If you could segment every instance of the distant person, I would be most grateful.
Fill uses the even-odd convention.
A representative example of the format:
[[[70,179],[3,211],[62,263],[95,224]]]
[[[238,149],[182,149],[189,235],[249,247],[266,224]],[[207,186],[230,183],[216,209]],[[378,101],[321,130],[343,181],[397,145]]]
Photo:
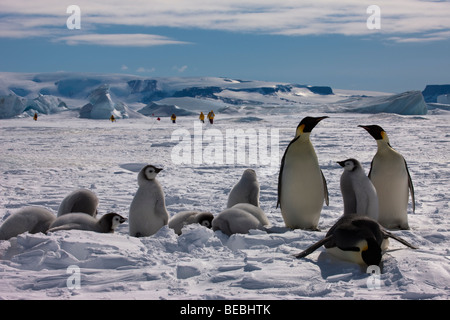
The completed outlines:
[[[172,123],[176,123],[176,115],[173,113],[171,117]]]
[[[202,123],[204,123],[205,115],[204,116],[203,112],[201,112],[199,118]]]
[[[214,119],[215,115],[212,109],[208,114],[207,116],[209,120],[210,124],[213,124]]]
[[[37,121],[38,117],[38,115],[36,111],[33,117],[33,120],[36,121]]]
[[[115,122],[116,120],[114,116],[115,115],[111,115],[110,120],[111,122]]]

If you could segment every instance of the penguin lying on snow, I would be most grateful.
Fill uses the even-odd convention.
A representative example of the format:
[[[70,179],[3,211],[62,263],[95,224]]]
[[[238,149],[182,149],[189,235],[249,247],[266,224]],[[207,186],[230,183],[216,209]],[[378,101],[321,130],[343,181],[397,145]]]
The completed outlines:
[[[298,258],[303,258],[310,254],[323,245],[324,245],[328,252],[341,259],[359,264],[374,265],[379,265],[382,257],[382,251],[386,250],[388,246],[388,238],[392,238],[413,249],[418,249],[405,240],[383,229],[379,223],[370,218],[357,215],[343,215],[329,230],[324,239],[317,242],[299,254],[295,255]]]
[[[32,234],[41,232],[44,233],[46,232],[51,224],[56,218],[55,214],[43,207],[31,206],[26,207],[22,208],[8,217],[0,227],[0,240],[7,240],[18,235],[23,233],[28,232]]]
[[[190,224],[197,223],[205,227],[210,228],[212,227],[212,221],[214,217],[212,213],[208,212],[187,211],[183,211],[178,213],[171,217],[168,223],[168,227],[174,230],[175,234],[182,235],[182,228],[186,225]]]
[[[70,230],[74,229],[81,230],[92,231],[102,233],[113,233],[116,228],[127,219],[116,213],[108,213],[104,215],[99,219],[97,219],[84,213],[68,213],[70,214],[65,214],[57,218],[49,227],[48,232],[52,232],[62,230]]]
[[[230,192],[228,197],[227,208],[230,208],[236,204],[241,203],[249,203],[255,206],[259,207],[259,200],[260,186],[256,176],[256,172],[252,169],[246,169],[242,175],[238,183],[234,186]]]
[[[369,178],[366,176],[362,167],[358,160],[352,158],[343,161],[339,161],[338,164],[344,168],[340,181],[340,186],[344,204],[344,214],[358,214],[369,217],[377,221],[378,221],[378,199],[376,190]]]
[[[383,227],[391,229],[409,229],[407,212],[409,193],[411,193],[413,213],[415,210],[415,198],[413,185],[406,162],[402,155],[393,149],[390,144],[389,139],[385,131],[379,125],[359,125],[363,128],[377,141],[377,151],[371,163],[371,168],[368,176],[375,187],[377,192],[379,203],[379,216],[378,220]]]
[[[278,183],[278,196],[277,207],[280,206],[283,219],[287,227],[294,229],[300,228],[305,229],[317,230],[319,220],[324,201],[329,205],[327,183],[319,166],[318,159],[313,146],[310,140],[310,134],[314,127],[322,120],[329,117],[324,116],[322,117],[306,117],[301,120],[296,130],[296,136],[288,145],[282,158],[279,174]]]
[[[72,192],[64,198],[59,207],[57,215],[58,217],[66,213],[79,212],[88,214],[96,218],[97,212],[97,208],[99,201],[96,195],[92,191],[85,189],[79,189]]]
[[[270,224],[268,219],[262,209],[251,204],[245,203],[240,203],[226,209],[217,215],[212,221],[212,228],[214,231],[219,230],[229,236],[236,233],[246,234],[252,229],[265,229]]]

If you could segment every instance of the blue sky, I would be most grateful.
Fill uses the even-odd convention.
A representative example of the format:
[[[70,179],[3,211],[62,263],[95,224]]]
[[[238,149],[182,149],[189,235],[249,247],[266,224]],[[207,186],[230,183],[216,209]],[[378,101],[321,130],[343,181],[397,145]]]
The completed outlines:
[[[310,1],[288,0],[143,0],[125,1],[81,0],[72,2],[61,0],[17,0],[0,6],[0,36],[2,43],[0,54],[0,71],[17,72],[43,72],[70,71],[132,74],[149,77],[183,76],[215,76],[251,80],[260,80],[331,86],[335,88],[396,92],[411,90],[423,90],[426,84],[450,84],[450,2],[409,0],[385,1],[346,1],[322,0]],[[76,4],[80,9],[81,29],[67,29],[66,22],[70,15],[65,11],[70,4]],[[374,15],[365,11],[373,3],[380,8],[380,29],[369,29],[366,21]]]

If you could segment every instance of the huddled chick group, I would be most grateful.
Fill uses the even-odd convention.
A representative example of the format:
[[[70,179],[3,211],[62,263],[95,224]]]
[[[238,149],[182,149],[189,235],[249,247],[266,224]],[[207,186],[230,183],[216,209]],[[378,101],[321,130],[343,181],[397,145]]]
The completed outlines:
[[[358,160],[351,158],[338,162],[344,169],[340,182],[344,205],[344,214],[329,230],[324,238],[296,256],[300,258],[305,257],[323,245],[331,253],[343,259],[366,265],[380,264],[382,252],[387,248],[387,239],[392,238],[412,248],[416,247],[384,229],[408,229],[407,215],[408,197],[410,190],[414,208],[414,191],[406,163],[402,156],[391,147],[386,133],[379,125],[361,126],[368,131],[377,142],[378,150],[373,159],[369,175],[365,175],[364,170]],[[246,169],[239,180],[229,193],[226,209],[215,216],[211,212],[182,211],[170,217],[165,205],[165,196],[161,185],[155,177],[162,169],[152,165],[145,165],[137,175],[138,188],[131,203],[129,213],[129,235],[136,237],[145,237],[153,235],[165,225],[173,229],[176,234],[180,235],[184,226],[195,223],[220,231],[229,236],[236,233],[247,233],[252,229],[259,229],[271,232],[269,220],[263,210],[259,206],[259,197],[260,187],[254,169]],[[317,227],[324,201],[328,206],[328,193],[326,180],[320,168],[317,156],[309,138],[312,130],[319,122],[329,117],[305,117],[298,125],[295,136],[286,149],[281,162],[278,180],[278,202],[286,227],[292,229],[318,230]],[[108,213],[97,219],[98,198],[94,193],[86,189],[72,191],[60,204],[56,217],[49,209],[33,206],[24,207],[8,217],[0,227],[0,240],[6,240],[25,232],[33,233],[75,229],[105,233],[112,232],[127,219],[116,213]]]

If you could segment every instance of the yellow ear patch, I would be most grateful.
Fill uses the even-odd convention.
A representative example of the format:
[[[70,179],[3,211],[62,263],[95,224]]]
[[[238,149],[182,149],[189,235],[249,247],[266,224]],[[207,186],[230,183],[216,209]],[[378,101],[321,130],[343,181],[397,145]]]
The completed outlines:
[[[368,250],[368,245],[366,245],[360,250],[364,251]]]
[[[381,134],[382,139],[385,140],[387,139],[387,135],[385,131],[381,131],[380,136]]]
[[[299,125],[296,131],[296,136],[298,136],[303,133],[304,127],[305,129],[305,124],[301,124],[300,127]]]

